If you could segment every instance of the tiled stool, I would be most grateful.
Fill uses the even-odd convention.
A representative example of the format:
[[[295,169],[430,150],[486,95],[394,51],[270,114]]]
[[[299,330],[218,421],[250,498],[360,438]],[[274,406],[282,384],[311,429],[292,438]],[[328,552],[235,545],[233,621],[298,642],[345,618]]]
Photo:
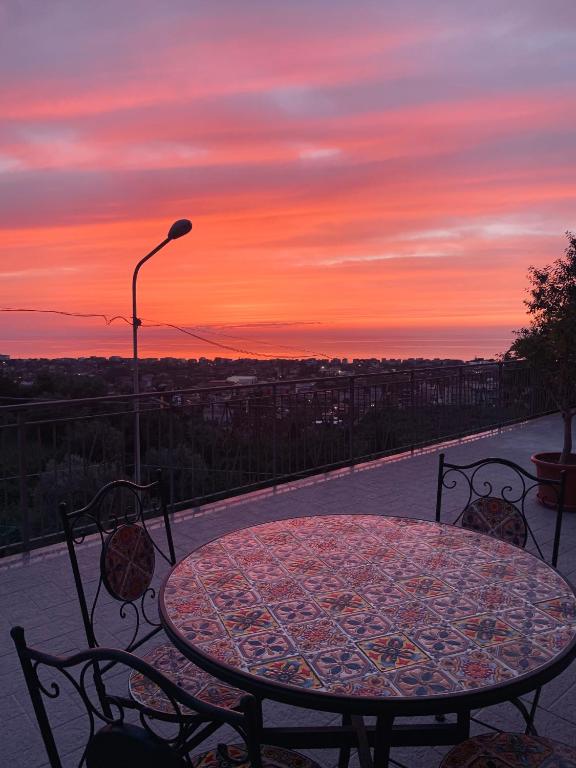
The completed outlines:
[[[439,768],[576,768],[576,748],[546,738],[514,733],[491,733],[477,736],[463,742],[452,749],[445,757]]]
[[[191,759],[192,768],[251,768],[246,749],[243,745],[219,745],[215,748]],[[320,766],[310,758],[293,751],[274,746],[264,745],[261,748],[262,768],[320,768]]]

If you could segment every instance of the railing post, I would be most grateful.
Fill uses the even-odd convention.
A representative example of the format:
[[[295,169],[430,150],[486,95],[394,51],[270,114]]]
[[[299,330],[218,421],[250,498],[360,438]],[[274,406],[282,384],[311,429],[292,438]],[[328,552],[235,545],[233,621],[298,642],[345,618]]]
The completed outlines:
[[[275,481],[277,477],[277,402],[277,387],[275,383],[272,386],[272,477]]]
[[[410,413],[411,435],[410,450],[413,455],[414,449],[414,438],[416,426],[415,419],[415,371],[411,369],[410,374]]]
[[[503,371],[503,361],[498,362],[498,391],[497,396],[498,418],[498,429],[502,429],[503,417],[503,384],[504,380]]]
[[[348,395],[349,399],[349,411],[348,415],[349,419],[348,423],[349,429],[349,443],[348,448],[349,460],[352,461],[354,457],[354,432],[355,398],[355,377],[351,375],[349,382],[349,391]]]
[[[174,465],[174,405],[170,404],[168,411],[169,419],[168,453],[169,467],[169,509],[172,513],[174,509],[175,497],[174,488],[174,474],[175,470]]]
[[[18,452],[19,495],[20,526],[22,541],[22,550],[27,552],[30,548],[30,537],[29,514],[26,462],[26,424],[23,411],[18,411],[18,418],[17,436]]]

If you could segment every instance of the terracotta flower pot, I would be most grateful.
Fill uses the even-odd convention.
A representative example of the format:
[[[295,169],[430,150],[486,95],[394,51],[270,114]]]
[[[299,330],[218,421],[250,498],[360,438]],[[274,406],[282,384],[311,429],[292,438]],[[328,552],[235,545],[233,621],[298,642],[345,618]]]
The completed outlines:
[[[560,472],[566,470],[566,479],[564,505],[564,511],[576,511],[576,454],[570,454],[570,463],[564,464],[559,464],[558,459],[561,453],[546,452],[548,453],[538,453],[531,456],[531,461],[535,464],[537,477],[543,479],[551,479],[555,480],[560,479]],[[538,489],[537,497],[541,504],[548,507],[555,508],[557,505],[557,498],[555,489],[543,486]]]

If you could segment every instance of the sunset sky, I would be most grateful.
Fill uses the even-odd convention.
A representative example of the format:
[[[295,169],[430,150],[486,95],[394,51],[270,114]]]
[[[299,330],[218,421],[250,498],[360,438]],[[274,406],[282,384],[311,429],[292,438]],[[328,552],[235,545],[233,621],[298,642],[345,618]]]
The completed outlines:
[[[507,348],[512,330],[523,324],[527,266],[552,262],[565,248],[564,230],[576,228],[576,2],[572,0],[376,0],[207,1],[179,0],[2,0],[0,14],[0,307],[130,316],[132,271],[137,261],[163,239],[173,219],[191,218],[194,231],[169,245],[142,268],[139,280],[139,314],[146,324],[176,324],[233,350],[206,344],[169,327],[141,329],[142,356],[239,356],[240,352],[305,356],[490,356]],[[131,331],[126,322],[35,313],[1,312],[0,353],[16,356],[131,355]]]

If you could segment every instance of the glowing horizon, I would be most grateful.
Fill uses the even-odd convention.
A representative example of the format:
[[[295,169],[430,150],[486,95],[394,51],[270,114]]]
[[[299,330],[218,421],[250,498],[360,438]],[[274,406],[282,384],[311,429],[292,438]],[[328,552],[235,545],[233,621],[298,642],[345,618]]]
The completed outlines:
[[[183,326],[218,343],[261,354],[327,355],[335,357],[443,357],[442,350],[470,350],[454,357],[491,356],[506,349],[516,328],[523,324],[527,266],[554,261],[565,247],[564,230],[574,228],[575,184],[576,55],[572,40],[576,6],[567,0],[517,0],[506,5],[490,0],[479,7],[447,0],[430,3],[312,1],[287,4],[171,1],[166,9],[149,0],[91,4],[62,0],[57,3],[5,4],[0,10],[3,121],[0,126],[0,306],[129,317],[131,273],[137,261],[163,238],[173,219],[192,218],[193,233],[169,245],[143,268],[139,280],[139,315],[150,322]],[[0,352],[19,357],[130,355],[130,328],[122,322],[108,326],[101,320],[3,312]],[[142,356],[235,356],[168,328],[142,328]]]

